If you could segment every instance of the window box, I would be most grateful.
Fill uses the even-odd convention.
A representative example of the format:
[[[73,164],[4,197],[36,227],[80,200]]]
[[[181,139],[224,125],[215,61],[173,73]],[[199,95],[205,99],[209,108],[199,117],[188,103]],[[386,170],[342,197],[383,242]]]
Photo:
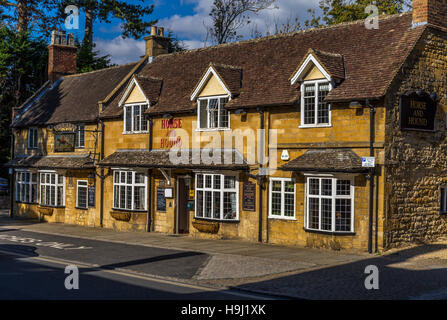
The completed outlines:
[[[213,234],[217,234],[219,230],[220,226],[220,224],[219,222],[215,222],[199,220],[193,220],[192,223],[193,227],[200,232]]]
[[[38,206],[38,212],[44,215],[51,216],[53,215],[54,209],[55,208],[49,207]]]
[[[115,211],[111,211],[110,214],[115,220],[129,222],[131,218],[132,215],[131,212]]]

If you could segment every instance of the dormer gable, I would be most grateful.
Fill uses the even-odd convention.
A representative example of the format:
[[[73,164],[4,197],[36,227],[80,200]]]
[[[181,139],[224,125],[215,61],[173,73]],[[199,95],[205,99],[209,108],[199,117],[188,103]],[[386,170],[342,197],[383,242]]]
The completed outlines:
[[[292,75],[290,79],[292,85],[298,82],[301,82],[309,80],[316,80],[325,79],[330,82],[339,82],[345,78],[345,74],[343,56],[339,54],[325,52],[313,49],[309,49],[307,53]]]
[[[134,76],[133,75],[132,79],[128,85],[122,97],[119,102],[119,106],[121,107],[126,104],[139,103],[145,103],[149,105],[150,105],[150,102],[148,98],[145,94],[143,90],[136,77]]]
[[[239,94],[241,86],[241,78],[242,70],[237,67],[212,63],[211,63],[200,79],[198,83],[195,87],[191,95],[191,101],[195,101],[198,97],[227,95],[231,99]]]

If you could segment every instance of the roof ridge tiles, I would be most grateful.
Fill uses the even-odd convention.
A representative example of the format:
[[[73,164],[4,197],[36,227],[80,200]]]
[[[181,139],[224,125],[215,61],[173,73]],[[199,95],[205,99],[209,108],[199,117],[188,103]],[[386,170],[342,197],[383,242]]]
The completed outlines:
[[[157,56],[157,59],[171,57],[177,55],[184,55],[196,52],[211,50],[217,49],[225,47],[235,46],[277,39],[295,36],[295,35],[300,34],[304,34],[312,32],[318,32],[333,29],[337,29],[343,27],[364,23],[366,19],[361,19],[353,21],[340,23],[332,25],[305,29],[288,33],[283,33],[259,38],[255,39],[249,39],[241,41],[222,44],[200,48],[192,49],[183,51],[164,54]],[[393,19],[412,14],[411,10],[406,12],[391,15],[385,14],[380,15],[379,18],[381,21]]]
[[[95,73],[97,73],[111,70],[127,66],[138,63],[138,61],[136,62],[134,62],[123,64],[111,66],[107,68],[96,70],[91,71],[82,73],[78,73],[69,75],[65,75],[62,77],[67,78],[76,77],[80,76],[89,75]]]

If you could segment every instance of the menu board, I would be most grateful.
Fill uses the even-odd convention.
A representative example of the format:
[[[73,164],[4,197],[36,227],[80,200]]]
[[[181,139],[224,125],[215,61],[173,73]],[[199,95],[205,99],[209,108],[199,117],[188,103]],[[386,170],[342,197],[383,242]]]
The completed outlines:
[[[157,188],[157,211],[160,211],[165,212],[166,210],[166,203],[165,192],[165,188]]]
[[[255,211],[256,209],[256,184],[251,182],[244,182],[243,187],[243,210],[246,211]]]
[[[88,207],[95,207],[95,187],[96,186],[92,185],[88,187]]]

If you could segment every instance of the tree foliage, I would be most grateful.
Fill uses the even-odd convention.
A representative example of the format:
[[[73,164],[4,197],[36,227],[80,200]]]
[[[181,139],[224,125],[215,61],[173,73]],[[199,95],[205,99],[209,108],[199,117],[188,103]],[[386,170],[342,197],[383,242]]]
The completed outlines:
[[[84,38],[82,43],[77,42],[76,45],[78,47],[77,56],[77,73],[83,73],[106,68],[112,66],[110,56],[108,55],[103,56],[99,56],[98,52],[94,50],[95,44],[91,45],[89,42],[89,40]]]

